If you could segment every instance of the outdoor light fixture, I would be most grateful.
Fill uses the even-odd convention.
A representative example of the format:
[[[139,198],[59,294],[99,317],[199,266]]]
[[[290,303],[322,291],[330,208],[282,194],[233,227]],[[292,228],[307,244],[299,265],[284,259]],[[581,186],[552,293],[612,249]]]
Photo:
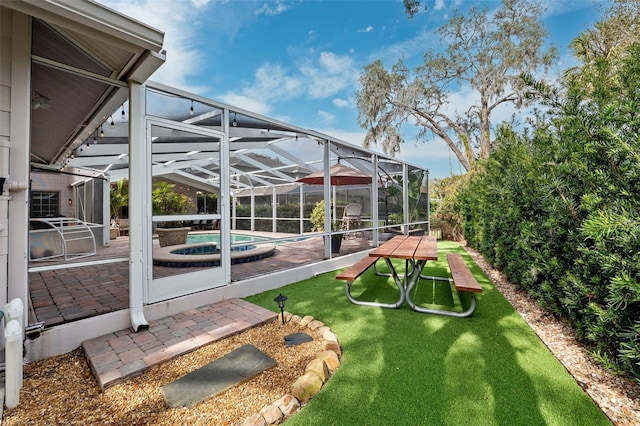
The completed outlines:
[[[190,113],[190,115],[194,116],[192,115],[194,115],[194,111],[193,100],[191,100]]]
[[[36,91],[31,93],[31,107],[33,110],[40,109],[48,109],[51,104],[51,100],[46,96]]]
[[[285,301],[288,299],[287,296],[283,295],[280,293],[274,300],[278,305],[279,309],[280,308],[282,320],[282,321],[283,326],[285,322],[284,319],[284,309]]]

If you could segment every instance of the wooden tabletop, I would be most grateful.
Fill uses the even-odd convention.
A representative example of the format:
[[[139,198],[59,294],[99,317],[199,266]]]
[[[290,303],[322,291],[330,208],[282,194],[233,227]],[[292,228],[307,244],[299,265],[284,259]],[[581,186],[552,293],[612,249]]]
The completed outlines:
[[[428,260],[437,260],[437,242],[436,237],[430,236],[405,236],[401,235],[394,237],[381,245],[369,253],[369,256],[376,257],[398,258],[403,259]]]

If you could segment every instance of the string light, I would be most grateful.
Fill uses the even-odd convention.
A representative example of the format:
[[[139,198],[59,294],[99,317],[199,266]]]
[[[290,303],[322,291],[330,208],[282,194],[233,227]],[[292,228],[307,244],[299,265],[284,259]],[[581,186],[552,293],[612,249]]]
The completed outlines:
[[[232,124],[233,127],[237,127],[238,125],[236,118],[236,114],[238,113],[234,113],[234,118]]]
[[[121,115],[124,120],[125,116],[124,104],[123,103],[121,107],[122,107]]]
[[[191,100],[190,113],[191,117],[192,116],[194,115],[194,111],[193,100]]]
[[[102,138],[106,137],[105,136],[102,125],[100,127],[100,137]]]
[[[114,121],[111,115],[110,118],[110,125],[113,126],[114,126]]]

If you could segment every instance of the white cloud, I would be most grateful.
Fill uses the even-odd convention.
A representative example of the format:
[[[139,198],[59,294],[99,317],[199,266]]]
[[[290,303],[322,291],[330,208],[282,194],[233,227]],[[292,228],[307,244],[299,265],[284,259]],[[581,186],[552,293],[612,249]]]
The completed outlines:
[[[209,0],[191,0],[192,3],[196,8],[200,8],[205,6],[211,1]]]
[[[263,114],[268,113],[271,109],[270,103],[287,100],[301,95],[306,91],[304,81],[298,76],[291,75],[288,71],[281,66],[267,63],[259,67],[254,74],[254,82],[250,85],[243,88],[239,93],[229,92],[225,95],[217,96],[224,101],[233,105],[238,106]],[[256,105],[248,109],[247,105]]]
[[[434,10],[440,10],[444,8],[445,6],[445,1],[443,0],[436,0],[434,6]]]
[[[356,31],[359,33],[368,33],[373,31],[374,29],[374,27],[369,25],[369,26],[365,27],[367,28],[359,29]]]
[[[203,63],[203,57],[194,45],[193,40],[197,39],[197,25],[193,24],[197,21],[202,8],[208,4],[208,0],[194,0],[187,2],[164,0],[99,0],[102,4],[148,25],[165,32],[163,49],[167,51],[167,60],[151,78],[152,80],[193,92],[202,92],[202,88],[189,85],[190,78],[198,73]]]
[[[330,128],[326,128],[324,129],[316,129],[320,132],[329,135],[342,141],[347,142],[359,147],[363,147],[362,146],[366,132],[352,132]]]
[[[264,64],[255,72],[255,82],[253,86],[245,89],[244,92],[253,96],[260,97],[264,97],[268,99],[288,99],[300,95],[304,89],[302,80],[295,76],[289,76],[286,70],[279,65]]]
[[[288,5],[281,1],[279,0],[273,2],[266,2],[258,9],[255,12],[256,15],[269,15],[271,16],[280,14],[284,12],[289,9]]]
[[[331,52],[322,52],[317,60],[309,59],[301,66],[299,70],[307,82],[307,92],[311,97],[320,99],[330,97],[341,91],[346,87],[352,86],[357,79],[358,71],[350,57],[337,55]]]
[[[248,96],[236,94],[232,92],[228,92],[228,93],[217,97],[224,102],[230,105],[263,115],[267,115],[271,111],[271,107],[266,103],[261,100]]]
[[[325,124],[330,124],[336,119],[336,115],[333,114],[326,111],[320,110],[317,114],[320,120]]]
[[[315,99],[323,99],[330,98],[346,88],[354,85],[357,80],[359,71],[350,57],[337,55],[331,52],[322,52],[318,57],[306,59],[297,69],[288,69],[278,64],[265,63],[258,68],[254,75],[254,81],[236,93],[230,92],[219,97],[226,102],[233,98],[237,99],[246,98],[263,105],[262,114],[267,105],[307,95]],[[338,107],[342,108],[348,106],[348,101],[336,97],[332,102]]]
[[[339,108],[345,108],[349,106],[349,102],[346,100],[340,98],[336,98],[332,100],[333,105]]]

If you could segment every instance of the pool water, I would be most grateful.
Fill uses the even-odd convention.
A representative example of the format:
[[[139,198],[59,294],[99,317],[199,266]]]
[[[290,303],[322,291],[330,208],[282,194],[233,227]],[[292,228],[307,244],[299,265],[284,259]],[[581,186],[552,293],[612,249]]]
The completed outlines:
[[[215,242],[220,247],[220,233],[200,233],[198,234],[189,234],[187,237],[187,243],[190,244],[211,242]],[[251,235],[243,234],[231,233],[231,244],[246,242],[255,242],[266,241],[270,238]]]

